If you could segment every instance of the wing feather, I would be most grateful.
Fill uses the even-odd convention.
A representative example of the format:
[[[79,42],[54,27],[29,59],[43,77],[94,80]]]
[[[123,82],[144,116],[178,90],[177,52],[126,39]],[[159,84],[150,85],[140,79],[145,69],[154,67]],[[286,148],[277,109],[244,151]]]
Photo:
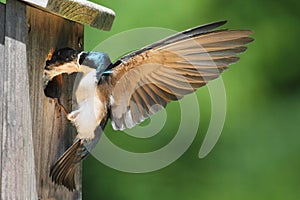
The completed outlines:
[[[198,88],[205,85],[209,81],[215,79],[231,64],[236,63],[239,59],[238,54],[243,53],[248,48],[244,46],[254,40],[248,36],[253,32],[246,30],[219,30],[213,31],[213,29],[222,25],[226,22],[218,22],[187,30],[169,37],[131,53],[117,61],[114,65],[113,72],[110,76],[111,80],[113,102],[111,102],[110,116],[112,123],[114,129],[121,129],[130,128],[146,119],[173,100],[179,100],[185,95],[193,92]]]

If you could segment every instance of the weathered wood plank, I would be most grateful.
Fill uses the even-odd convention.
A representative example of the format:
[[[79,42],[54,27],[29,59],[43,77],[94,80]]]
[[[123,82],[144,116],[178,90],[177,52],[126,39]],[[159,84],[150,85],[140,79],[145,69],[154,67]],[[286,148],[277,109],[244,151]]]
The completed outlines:
[[[3,72],[4,70],[4,64],[5,60],[4,53],[4,49],[5,25],[5,5],[1,3],[0,4],[0,71]],[[0,76],[0,98],[1,100],[5,97],[3,95],[4,73],[1,73]],[[3,131],[3,115],[2,117],[4,107],[3,106],[2,101],[0,104],[0,133],[4,132]],[[2,154],[0,151],[0,177],[2,177]],[[0,148],[2,151],[2,134],[0,134]],[[1,185],[2,180],[1,182],[0,180],[0,194],[2,194],[1,187],[2,183]],[[1,199],[1,195],[0,197]]]
[[[42,82],[42,74],[46,56],[48,52],[51,48],[59,48],[68,46],[77,49],[83,48],[83,25],[65,20],[55,15],[27,6],[14,0],[7,0],[7,11],[5,15],[3,4],[0,7],[0,19],[4,19],[4,14],[6,17],[6,22],[5,47],[3,47],[4,34],[0,40],[0,62],[1,72],[0,87],[2,103],[1,106],[0,125],[1,131],[0,144],[1,152],[0,189],[1,199],[81,199],[81,172],[77,178],[78,191],[72,193],[63,187],[55,185],[51,182],[49,175],[50,165],[71,145],[75,130],[64,117],[51,99],[45,97],[43,93]],[[64,82],[62,102],[71,111],[73,81],[75,77],[65,77]],[[0,22],[0,30],[4,30],[4,23]]]
[[[30,102],[32,110],[33,126],[33,136],[35,156],[37,184],[38,195],[39,199],[81,199],[81,172],[77,178],[77,184],[79,190],[72,193],[62,186],[58,186],[52,183],[49,177],[50,167],[63,152],[70,146],[75,135],[75,129],[60,111],[52,99],[45,97],[43,90],[43,82],[42,77],[45,64],[45,59],[50,49],[54,48],[71,47],[75,49],[83,49],[83,33],[84,29],[83,25],[70,21],[44,11],[28,6],[27,9],[27,25],[28,29],[27,38],[27,59],[29,76],[30,94]],[[75,76],[64,76],[64,82],[62,91],[62,102],[70,112],[71,111],[73,83]]]
[[[115,17],[115,14],[113,10],[85,0],[21,0],[23,1],[39,7],[44,9],[47,11],[63,17],[72,21],[78,22],[79,23],[84,24],[100,29],[106,30],[110,30]]]
[[[0,43],[3,47],[4,44],[5,32],[5,4],[2,4],[0,1]]]
[[[18,200],[29,199],[37,199],[36,184],[32,136],[32,121],[30,108],[29,89],[29,81],[26,63],[26,46],[25,42],[26,32],[26,8],[25,4],[14,0],[8,0],[6,3],[5,38],[5,60],[4,68],[2,72],[4,75],[3,80],[4,82],[3,97],[2,101],[3,105],[3,120],[1,148],[2,159],[1,194],[1,199],[14,199]]]

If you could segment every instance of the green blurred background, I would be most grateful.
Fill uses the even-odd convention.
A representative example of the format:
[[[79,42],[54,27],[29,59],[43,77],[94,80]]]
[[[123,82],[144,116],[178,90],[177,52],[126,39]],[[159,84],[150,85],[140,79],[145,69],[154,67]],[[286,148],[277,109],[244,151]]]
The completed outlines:
[[[255,41],[249,45],[248,51],[241,56],[241,61],[234,65],[222,75],[225,84],[227,96],[227,113],[225,125],[221,136],[217,144],[211,153],[203,159],[198,159],[198,153],[208,126],[210,117],[210,99],[206,86],[196,92],[201,110],[201,121],[197,136],[191,146],[178,160],[167,167],[151,173],[139,174],[125,173],[109,168],[91,156],[84,161],[83,168],[83,199],[88,200],[100,199],[111,200],[153,200],[196,200],[200,199],[213,200],[251,200],[255,199],[292,200],[300,199],[300,136],[299,132],[300,124],[300,71],[298,50],[300,27],[300,2],[296,0],[275,1],[267,0],[230,0],[226,1],[216,0],[187,0],[183,1],[165,0],[146,0],[142,1],[134,0],[129,1],[93,0],[95,2],[113,9],[117,15],[111,32],[103,32],[86,26],[85,39],[85,50],[91,50],[102,41],[117,33],[139,27],[162,27],[179,31],[202,24],[225,19],[230,22],[225,27],[233,29],[250,29],[254,31]],[[106,130],[107,136],[117,145],[124,149],[136,152],[146,152],[160,148],[173,139],[180,116],[179,105],[176,101],[167,107],[168,118],[166,126],[161,133],[150,139],[136,139],[120,132],[115,133],[109,124]]]
[[[116,12],[116,18],[111,32],[103,32],[86,27],[85,42],[85,49],[90,50],[103,40],[117,33],[134,28],[151,26],[168,28],[179,31],[202,24],[219,20],[228,20],[227,28],[236,29],[251,29],[256,33],[252,36],[256,39],[249,47],[248,51],[241,56],[241,61],[234,65],[222,75],[225,84],[227,96],[227,113],[225,126],[219,141],[211,153],[203,159],[198,159],[198,153],[208,126],[210,117],[210,101],[207,88],[203,88],[197,91],[201,113],[200,127],[196,138],[184,155],[174,163],[163,169],[154,172],[143,174],[133,174],[116,171],[104,165],[91,156],[84,161],[83,182],[83,198],[87,199],[158,200],[196,200],[200,199],[213,200],[242,200],[264,199],[293,200],[300,199],[300,124],[300,68],[298,50],[300,27],[300,2],[296,0],[277,1],[265,0],[230,0],[226,1],[216,0],[187,0],[183,1],[165,0],[147,0],[141,1],[135,0],[127,1],[95,0],[93,1],[110,8]],[[166,108],[169,118],[163,132],[150,139],[135,139],[124,134],[114,133],[109,125],[106,130],[107,136],[117,145],[124,149],[136,152],[145,152],[158,149],[172,140],[180,114],[178,110],[178,103],[173,103]]]

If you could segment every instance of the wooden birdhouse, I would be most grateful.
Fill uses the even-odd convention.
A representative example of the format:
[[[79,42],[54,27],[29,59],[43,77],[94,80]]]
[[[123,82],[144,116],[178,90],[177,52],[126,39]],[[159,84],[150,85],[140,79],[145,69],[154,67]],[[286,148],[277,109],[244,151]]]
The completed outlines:
[[[0,199],[28,200],[41,199],[81,199],[81,170],[77,175],[77,188],[76,192],[70,192],[64,187],[53,184],[49,176],[50,166],[71,144],[75,134],[75,130],[61,112],[52,99],[45,96],[43,90],[43,69],[45,65],[45,60],[50,49],[66,47],[82,50],[84,46],[84,24],[100,29],[109,31],[115,16],[113,11],[102,6],[83,0],[7,0],[5,5],[0,3],[0,97],[0,170]],[[73,83],[75,76],[64,77],[63,89],[61,100],[63,104],[71,106]]]

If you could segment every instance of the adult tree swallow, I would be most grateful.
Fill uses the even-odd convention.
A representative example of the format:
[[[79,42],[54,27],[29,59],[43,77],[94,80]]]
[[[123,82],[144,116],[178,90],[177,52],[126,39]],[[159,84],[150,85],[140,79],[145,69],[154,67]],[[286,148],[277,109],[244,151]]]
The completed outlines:
[[[205,85],[209,81],[217,78],[229,65],[239,61],[237,55],[248,49],[244,46],[254,40],[248,36],[253,33],[248,30],[229,30],[225,29],[214,30],[227,22],[221,21],[189,29],[161,40],[131,53],[112,63],[108,55],[100,52],[78,52],[69,48],[58,49],[48,57],[44,71],[44,81],[45,93],[54,99],[56,95],[50,95],[46,92],[50,82],[63,73],[81,72],[83,75],[75,92],[78,108],[69,113],[64,109],[67,117],[76,127],[78,133],[73,144],[58,160],[51,168],[50,175],[55,183],[66,186],[71,192],[76,188],[74,178],[75,171],[81,160],[85,158],[98,141],[101,133],[106,124],[109,117],[114,130],[121,130],[133,127],[164,107],[172,100],[179,100],[185,95],[193,92],[198,88]]]

